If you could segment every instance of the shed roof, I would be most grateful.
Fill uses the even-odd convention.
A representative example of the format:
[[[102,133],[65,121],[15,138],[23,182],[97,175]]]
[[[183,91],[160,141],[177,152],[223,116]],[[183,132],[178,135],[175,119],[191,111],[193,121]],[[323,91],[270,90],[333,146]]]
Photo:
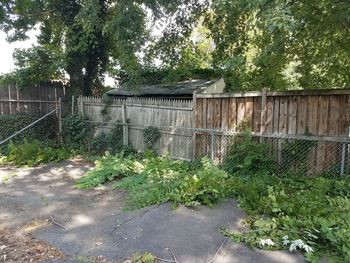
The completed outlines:
[[[216,82],[218,80],[210,80],[199,79],[195,80],[180,82],[172,84],[160,85],[144,85],[136,89],[132,89],[122,88],[114,89],[107,92],[108,95],[121,96],[150,96],[154,95],[155,96],[164,95],[168,96],[175,95],[177,96],[182,95],[192,95],[194,91],[200,92],[204,91],[208,87]]]

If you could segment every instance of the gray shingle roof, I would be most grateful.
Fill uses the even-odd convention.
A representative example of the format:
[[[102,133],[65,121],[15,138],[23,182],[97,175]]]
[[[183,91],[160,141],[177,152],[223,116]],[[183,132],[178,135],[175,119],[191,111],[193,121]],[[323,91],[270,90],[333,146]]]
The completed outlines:
[[[215,83],[218,80],[205,80],[201,79],[199,80],[195,80],[180,82],[172,84],[162,85],[143,85],[136,89],[132,89],[120,88],[111,90],[107,92],[108,95],[121,96],[140,96],[163,95],[192,95],[195,90],[199,93],[204,90],[209,86]]]

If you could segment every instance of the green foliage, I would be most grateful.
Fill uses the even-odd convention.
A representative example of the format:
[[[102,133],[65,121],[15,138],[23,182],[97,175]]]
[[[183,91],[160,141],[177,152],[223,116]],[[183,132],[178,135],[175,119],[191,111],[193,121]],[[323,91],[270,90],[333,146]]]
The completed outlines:
[[[105,154],[103,153],[108,152],[112,154],[123,151],[131,153],[135,151],[130,147],[124,146],[123,143],[123,127],[121,124],[117,123],[118,124],[115,124],[111,131],[112,132],[102,132],[98,134],[93,138],[91,143],[90,152],[91,152],[98,155]]]
[[[96,166],[94,170],[90,171],[83,177],[77,181],[76,186],[77,188],[86,189],[95,187],[100,185],[108,181],[127,176],[135,172],[139,164],[131,155],[127,155],[122,152],[115,155],[110,155],[108,154],[95,162]]]
[[[128,201],[128,207],[132,209],[139,208],[149,205],[158,204],[169,201],[175,204],[183,204],[187,206],[195,206],[200,204],[211,205],[225,197],[229,194],[225,180],[229,177],[226,173],[216,167],[210,162],[204,159],[200,167],[191,167],[189,163],[182,161],[174,161],[164,157],[153,157],[144,162],[144,169],[139,175],[127,177],[115,185],[118,188],[129,190]]]
[[[150,253],[148,252],[144,252],[146,253],[140,254],[142,255],[138,254],[133,255],[131,259],[131,263],[154,263],[156,262],[156,258]]]
[[[64,119],[63,126],[63,136],[65,145],[69,148],[82,151],[87,150],[93,136],[94,129],[92,125],[85,121],[81,115],[71,115]]]
[[[290,173],[293,173],[298,175],[302,174],[306,174],[309,169],[309,164],[308,166],[309,158],[310,154],[312,150],[317,143],[316,141],[302,140],[296,140],[292,141],[286,141],[282,146],[282,160],[280,166],[282,168]]]
[[[204,158],[199,166],[193,166],[189,163],[184,161],[175,161],[165,157],[156,157],[149,153],[145,153],[145,158],[139,160],[133,155],[125,155],[124,153],[115,155],[108,155],[97,161],[95,169],[77,181],[77,188],[89,188],[94,187],[117,178],[124,178],[115,186],[129,191],[127,204],[130,209],[140,208],[148,205],[157,204],[169,201],[175,204],[183,204],[189,206],[193,206],[201,204],[211,205],[225,197],[229,194],[228,184],[225,183],[228,178],[228,174],[215,166],[209,161]]]
[[[158,142],[161,137],[161,133],[157,127],[150,127],[152,126],[145,128],[143,132],[145,147],[146,150],[151,150],[155,148],[155,144]]]
[[[68,91],[74,94],[93,95],[100,95],[103,91],[103,77],[107,70],[111,73],[116,73],[118,78],[120,71],[127,72],[130,80],[138,79],[138,71],[141,67],[139,53],[144,51],[146,43],[153,42],[148,46],[154,50],[162,50],[168,53],[168,57],[175,57],[177,44],[181,43],[191,33],[191,29],[206,5],[208,1],[182,0],[166,1],[162,0],[144,1],[120,1],[92,0],[74,1],[66,0],[57,2],[48,0],[39,1],[23,0],[15,0],[10,3],[0,3],[0,28],[8,34],[8,40],[13,41],[26,39],[26,33],[35,26],[39,24],[38,44],[30,49],[18,51],[15,58],[18,69],[14,74],[19,83],[35,82],[46,78],[63,77],[63,70],[69,75],[70,87]],[[162,35],[154,39],[149,25],[163,26],[164,21],[170,22],[162,31]],[[182,11],[186,4],[186,12]]]
[[[19,165],[23,165],[34,166],[43,163],[51,162],[56,161],[61,161],[67,159],[71,156],[70,152],[63,149],[49,147],[40,142],[36,140],[30,142],[25,139],[23,143],[17,144],[11,142],[8,147],[8,154],[2,162],[12,164]]]
[[[245,221],[246,231],[239,233],[232,233],[225,231],[233,240],[264,249],[280,249],[299,250],[305,254],[307,260],[316,262],[320,258],[324,256],[335,262],[345,262],[350,256],[350,226],[349,222],[350,214],[350,180],[347,178],[305,177],[302,171],[298,174],[293,173],[274,175],[271,171],[274,163],[269,156],[269,149],[264,146],[259,147],[257,141],[246,134],[236,138],[230,150],[232,159],[224,166],[229,173],[221,169],[205,158],[198,164],[156,156],[149,152],[145,152],[144,156],[126,155],[107,156],[97,163],[96,168],[87,175],[78,181],[77,186],[83,188],[89,188],[117,178],[122,178],[115,184],[116,188],[128,190],[126,208],[134,209],[165,202],[195,206],[200,204],[211,205],[228,196],[235,196],[240,206],[248,215]],[[286,154],[296,154],[289,151],[289,143],[286,147]],[[304,151],[304,149],[294,145],[297,150]]]
[[[282,89],[300,87],[307,89],[322,88],[347,87],[349,82],[349,41],[349,13],[350,7],[349,2],[343,0],[335,2],[331,0],[320,1],[316,0],[302,1],[263,1],[229,0],[227,1],[213,1],[211,9],[206,18],[205,25],[209,28],[216,47],[213,54],[214,66],[225,69],[227,83],[232,90],[244,90],[259,89],[265,87],[272,89]]]
[[[112,137],[109,133],[101,132],[93,138],[91,145],[91,150],[96,154],[101,155],[99,154],[103,154],[107,151],[111,150],[111,143]]]
[[[264,246],[268,249],[278,249],[287,248],[292,249],[291,242],[299,239],[312,248],[315,252],[309,252],[303,247],[299,249],[306,253],[306,259],[315,260],[323,256],[327,256],[337,262],[343,262],[350,257],[350,238],[349,234],[350,226],[348,222],[350,215],[350,181],[346,179],[327,179],[323,177],[308,178],[304,177],[287,177],[283,178],[260,174],[252,177],[240,176],[235,177],[232,189],[240,202],[240,207],[249,212],[249,216],[246,220],[246,225],[250,229],[243,233],[230,233],[234,240],[258,247],[263,247],[262,240],[270,239],[276,244],[272,246]],[[289,242],[282,244],[287,235]]]
[[[228,149],[226,157],[223,165],[224,169],[230,173],[235,173],[237,172],[246,174],[250,174],[268,172],[272,172],[275,167],[275,161],[273,157],[270,153],[270,145],[266,143],[259,142],[257,138],[253,138],[249,133],[244,133],[234,137],[234,138]]]
[[[12,140],[15,142],[19,142],[26,138],[29,140],[35,140],[35,139],[43,141],[48,140],[55,140],[57,137],[56,132],[58,129],[58,122],[56,116],[51,115],[46,118],[30,128],[26,130],[17,136]],[[1,140],[5,139],[33,122],[43,116],[39,114],[22,114],[6,115],[0,115],[0,138]]]

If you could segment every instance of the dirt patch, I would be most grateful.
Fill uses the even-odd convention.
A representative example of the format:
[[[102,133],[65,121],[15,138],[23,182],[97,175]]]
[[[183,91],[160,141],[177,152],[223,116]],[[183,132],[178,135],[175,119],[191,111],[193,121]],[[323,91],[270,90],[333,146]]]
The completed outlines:
[[[25,233],[21,230],[22,231],[14,231],[10,229],[6,228],[0,226],[0,263],[24,263],[61,262],[65,262],[67,259],[63,253],[59,250],[52,246],[46,242],[36,239],[29,233]],[[102,256],[92,257],[85,257],[79,256],[73,259],[73,260],[77,262],[106,263],[115,263]],[[37,222],[26,226],[33,225],[35,228]],[[72,262],[70,259],[66,262]]]
[[[13,263],[26,263],[30,262],[34,263],[41,262],[45,260],[54,259],[59,259],[64,258],[64,254],[49,244],[45,242],[37,240],[30,234],[26,234],[15,232],[3,227],[0,227],[0,262]]]

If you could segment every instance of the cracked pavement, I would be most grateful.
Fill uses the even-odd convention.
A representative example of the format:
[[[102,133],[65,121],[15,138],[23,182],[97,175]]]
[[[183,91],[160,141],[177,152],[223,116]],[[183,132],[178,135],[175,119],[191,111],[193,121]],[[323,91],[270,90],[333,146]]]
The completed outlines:
[[[0,167],[0,225],[32,233],[34,237],[48,242],[62,251],[66,256],[66,260],[52,260],[46,262],[73,262],[77,256],[103,256],[114,261],[122,261],[136,252],[150,252],[158,257],[171,260],[172,256],[166,248],[171,248],[180,263],[207,262],[214,258],[215,254],[225,238],[218,230],[223,227],[236,231],[240,231],[240,223],[245,215],[237,206],[234,200],[228,200],[219,204],[213,208],[204,207],[188,208],[181,206],[174,210],[170,204],[148,207],[139,210],[125,212],[122,208],[126,193],[121,190],[114,190],[110,186],[102,187],[92,190],[80,190],[74,188],[74,180],[80,177],[92,167],[82,160],[74,160],[53,164],[48,164],[33,168]],[[265,251],[249,248],[242,244],[235,244],[228,239],[214,262],[219,263],[252,262],[289,263],[304,262],[303,256],[283,251]],[[50,224],[49,217],[53,217],[55,224]],[[5,183],[1,184],[1,178],[8,178]]]

